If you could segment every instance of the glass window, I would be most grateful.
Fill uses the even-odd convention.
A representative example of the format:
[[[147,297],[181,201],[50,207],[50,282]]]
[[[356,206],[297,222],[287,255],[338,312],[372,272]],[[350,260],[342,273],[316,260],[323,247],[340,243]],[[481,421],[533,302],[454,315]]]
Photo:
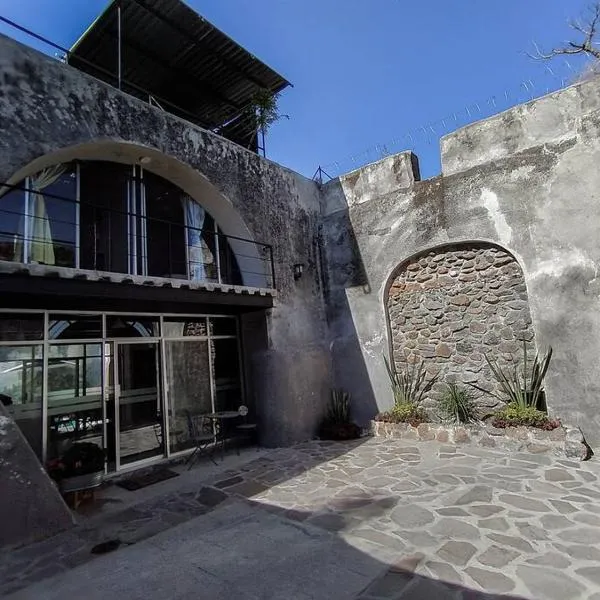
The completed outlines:
[[[77,172],[75,165],[53,165],[31,176],[19,184],[23,189],[13,189],[0,197],[0,260],[6,260],[72,267],[76,266]]]
[[[43,314],[35,313],[0,313],[0,341],[34,341],[43,339],[44,321]]]
[[[47,385],[48,385],[48,442],[47,457],[51,459],[60,456],[70,444],[76,441],[88,441],[103,447],[103,408],[102,385],[102,344],[54,344],[49,346]]]
[[[12,416],[33,449],[41,460],[42,454],[42,394],[43,366],[42,355],[43,347],[38,344],[28,346],[0,346],[0,400]]]
[[[213,412],[212,403],[208,348],[208,342],[204,340],[191,339],[184,341],[165,341],[166,372],[169,409],[170,452],[180,451],[193,447],[193,443],[190,439],[190,421],[199,429],[210,424],[202,415]]]
[[[106,337],[111,338],[128,337],[126,338],[147,337],[158,337],[160,334],[160,325],[158,317],[145,317],[113,315],[106,316]]]
[[[32,190],[39,190],[39,193],[31,193],[31,215],[32,219],[30,257],[31,262],[39,262],[58,266],[71,267],[76,266],[77,203],[77,171],[75,165],[58,165],[33,176],[29,179]]]
[[[207,321],[205,317],[197,318],[188,318],[166,317],[163,320],[163,335],[166,337],[190,337],[207,336]]]
[[[184,208],[185,196],[181,190],[166,180],[144,170],[143,180],[145,188],[148,246],[148,274],[152,276],[187,279],[186,262],[186,234]]]
[[[99,161],[80,162],[80,196],[81,268],[122,273],[128,273],[129,253],[128,222],[128,191],[131,181],[132,166]]]
[[[214,377],[216,396],[216,410],[237,410],[243,402],[241,386],[240,371],[240,365],[237,339],[231,338],[229,339],[219,339],[211,340],[211,346],[213,354],[213,361]]]
[[[10,189],[3,194],[0,191],[0,260],[19,262],[23,262],[23,236],[25,201],[25,191],[20,189]],[[19,185],[24,186],[23,182]]]
[[[210,317],[210,333],[214,336],[237,336],[237,321],[235,317]]]
[[[50,340],[59,339],[90,339],[102,337],[102,319],[101,315],[75,315],[51,314],[49,317],[49,325],[48,336]]]

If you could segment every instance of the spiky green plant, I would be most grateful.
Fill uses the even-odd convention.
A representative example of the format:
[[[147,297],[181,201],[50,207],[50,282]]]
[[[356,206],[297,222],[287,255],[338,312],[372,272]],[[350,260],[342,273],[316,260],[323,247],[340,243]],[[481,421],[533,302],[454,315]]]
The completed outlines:
[[[485,359],[491,370],[493,376],[499,384],[500,389],[499,393],[481,388],[474,384],[469,384],[474,388],[490,394],[503,402],[516,405],[524,408],[530,406],[536,408],[544,392],[543,387],[543,382],[549,366],[553,351],[550,346],[541,358],[537,351],[532,362],[528,360],[527,343],[523,340],[523,358],[522,369],[516,362],[512,368],[505,366],[500,366],[497,361],[485,354]]]
[[[393,369],[384,355],[384,360],[389,377],[394,397],[395,405],[413,404],[418,405],[422,402],[424,396],[432,387],[439,377],[437,375],[428,377],[423,363],[414,364],[402,371],[398,372],[395,367]]]
[[[466,390],[461,388],[455,383],[449,383],[439,403],[439,407],[442,418],[457,423],[468,423],[476,420],[475,408],[473,396]]]
[[[326,421],[331,424],[343,424],[350,423],[350,398],[349,393],[341,389],[331,389],[331,396],[327,411]]]

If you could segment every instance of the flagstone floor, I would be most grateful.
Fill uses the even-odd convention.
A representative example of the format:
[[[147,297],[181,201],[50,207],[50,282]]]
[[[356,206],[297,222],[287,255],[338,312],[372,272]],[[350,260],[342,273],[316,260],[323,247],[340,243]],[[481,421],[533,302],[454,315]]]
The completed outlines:
[[[512,454],[468,446],[451,447],[434,442],[413,442],[368,438],[350,443],[309,442],[289,448],[246,454],[246,461],[206,473],[201,466],[178,478],[157,485],[155,496],[145,488],[143,500],[84,520],[78,528],[50,540],[0,556],[0,594],[14,591],[52,575],[64,578],[94,558],[89,552],[92,543],[117,537],[127,544],[139,544],[190,520],[198,531],[203,528],[200,520],[233,501],[243,502],[259,513],[274,513],[281,523],[293,521],[306,532],[321,531],[383,568],[380,575],[351,596],[341,594],[339,598],[383,599],[398,598],[414,600],[428,598],[478,599],[506,597],[551,600],[579,599],[600,600],[600,461],[578,463],[543,454],[524,453]],[[126,560],[129,547],[116,550]],[[329,597],[305,592],[301,597]],[[251,595],[247,597],[276,598],[280,596]],[[224,549],[222,561],[230,560]]]

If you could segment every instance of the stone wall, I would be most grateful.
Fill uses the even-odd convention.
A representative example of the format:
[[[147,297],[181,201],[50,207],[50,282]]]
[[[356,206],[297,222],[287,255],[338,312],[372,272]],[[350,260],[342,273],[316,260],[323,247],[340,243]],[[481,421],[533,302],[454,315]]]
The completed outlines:
[[[488,390],[498,392],[498,387],[484,358],[484,353],[504,366],[521,360],[523,352],[523,339],[530,343],[533,338],[526,288],[522,272],[516,260],[508,253],[492,245],[465,245],[441,247],[414,258],[402,265],[399,272],[393,279],[388,292],[387,305],[393,358],[397,369],[405,369],[407,365],[423,361],[430,376],[437,375],[438,379],[430,395],[429,406],[434,409],[433,399],[441,397],[448,383],[466,384],[471,383]],[[490,408],[497,406],[499,401],[493,396],[471,389],[480,406]]]
[[[370,433],[376,437],[417,441],[437,441],[444,444],[459,444],[471,443],[487,448],[503,449],[512,452],[551,453],[558,456],[584,461],[591,457],[580,428],[564,425],[550,431],[527,427],[496,428],[491,425],[455,425],[422,423],[416,427],[405,423],[392,423],[380,421],[372,421],[370,425]]]

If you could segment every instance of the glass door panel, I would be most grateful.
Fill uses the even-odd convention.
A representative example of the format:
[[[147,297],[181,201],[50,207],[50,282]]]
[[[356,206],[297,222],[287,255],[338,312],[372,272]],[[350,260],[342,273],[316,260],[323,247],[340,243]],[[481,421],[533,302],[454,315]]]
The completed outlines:
[[[159,390],[159,346],[156,341],[146,343],[116,343],[117,355],[117,387],[116,402],[118,414],[118,467],[159,456],[164,454],[161,400]]]
[[[188,417],[194,417],[213,412],[214,408],[212,398],[210,370],[209,348],[207,340],[191,339],[182,341],[170,340],[164,342],[165,354],[168,407],[169,439],[170,452],[173,453],[193,447],[193,443],[189,440]]]
[[[213,355],[213,370],[215,386],[216,400],[215,404],[217,411],[237,411],[240,405],[244,404],[242,392],[238,343],[237,338],[212,338],[211,343]]]
[[[104,448],[104,418],[102,388],[102,343],[83,343],[81,344],[53,344],[49,346],[47,383],[48,389],[48,434],[47,459],[60,457],[72,443],[86,441]]]
[[[42,425],[43,345],[34,345],[22,346],[0,346],[0,401],[12,416],[38,457],[42,460]]]

